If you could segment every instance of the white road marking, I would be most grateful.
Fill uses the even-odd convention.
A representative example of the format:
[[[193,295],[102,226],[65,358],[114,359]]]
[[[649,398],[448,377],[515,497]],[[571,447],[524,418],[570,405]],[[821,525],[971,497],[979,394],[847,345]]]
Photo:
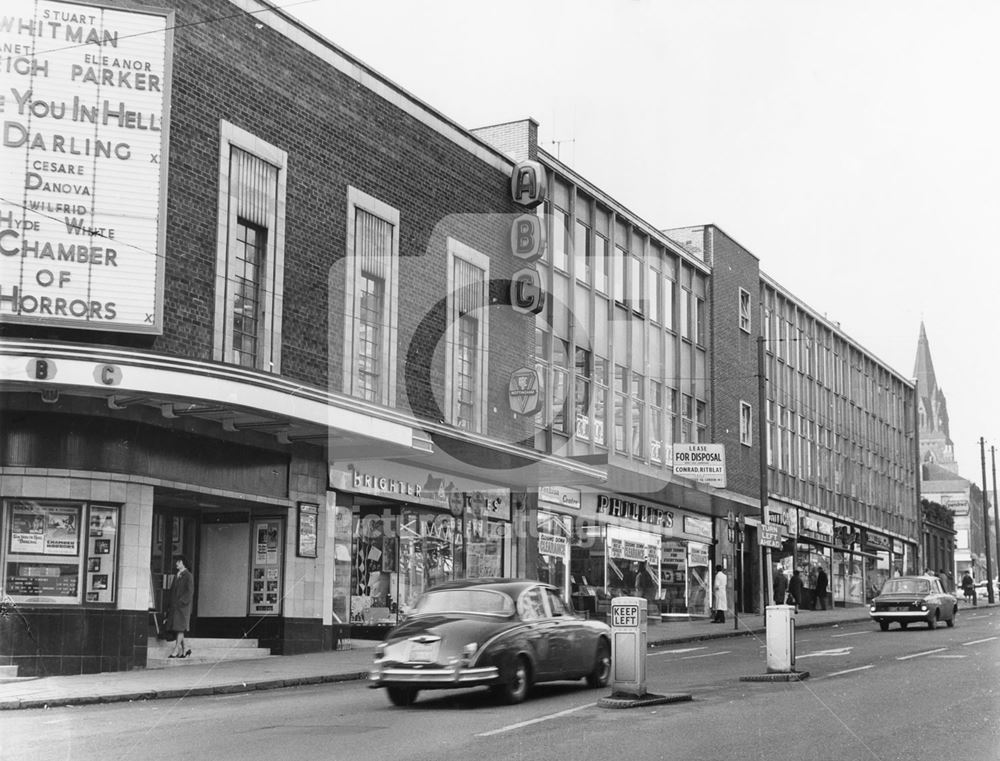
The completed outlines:
[[[571,714],[583,709],[596,706],[596,703],[590,703],[584,705],[547,715],[509,725],[493,730],[477,734],[476,737],[486,737],[518,729],[527,726],[558,718]]]
[[[964,654],[947,654],[945,655],[934,655],[930,657],[944,659],[959,659],[969,657]]]
[[[826,650],[800,655],[796,654],[796,660],[809,657],[828,656],[837,656],[848,655],[852,649],[852,647],[847,647],[843,648]]]
[[[866,635],[874,632],[867,630],[865,631],[837,634],[831,635],[831,638],[844,637],[854,636],[861,635]]]
[[[707,649],[703,646],[701,647],[697,647],[676,649],[650,652],[646,655],[650,656],[655,656],[671,654],[677,654],[690,652]]]
[[[873,668],[875,664],[871,664],[863,666],[831,673],[825,676],[827,677],[831,677],[865,670]]]
[[[717,655],[721,655],[730,653],[733,651],[719,651],[715,652],[689,656],[685,656],[677,660],[694,659],[708,657],[712,657]]]
[[[998,638],[994,636],[979,640],[962,643],[963,646],[968,646],[982,643],[992,641]]]
[[[905,656],[897,657],[896,660],[905,660],[918,657],[929,655],[940,652],[946,650],[946,648],[939,648],[934,650],[926,651]]]

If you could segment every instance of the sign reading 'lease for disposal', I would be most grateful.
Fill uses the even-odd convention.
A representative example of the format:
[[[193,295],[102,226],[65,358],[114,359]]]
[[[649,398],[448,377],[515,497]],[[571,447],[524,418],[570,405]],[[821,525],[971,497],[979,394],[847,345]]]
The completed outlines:
[[[708,485],[720,488],[726,488],[725,448],[723,444],[689,443],[675,443],[673,447],[674,454],[673,465],[674,474],[686,477]]]

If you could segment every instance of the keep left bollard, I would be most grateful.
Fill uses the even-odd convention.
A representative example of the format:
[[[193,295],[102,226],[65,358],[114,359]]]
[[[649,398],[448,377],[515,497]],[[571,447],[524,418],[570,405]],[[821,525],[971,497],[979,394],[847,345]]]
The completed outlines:
[[[610,620],[612,631],[612,695],[597,702],[599,706],[609,708],[625,708],[691,700],[691,694],[673,695],[655,695],[646,691],[647,620],[648,610],[645,598],[629,597],[612,598],[610,609]]]
[[[766,673],[758,675],[741,677],[740,681],[799,681],[809,677],[809,671],[795,671],[795,607],[788,605],[773,605],[765,607],[766,640]]]

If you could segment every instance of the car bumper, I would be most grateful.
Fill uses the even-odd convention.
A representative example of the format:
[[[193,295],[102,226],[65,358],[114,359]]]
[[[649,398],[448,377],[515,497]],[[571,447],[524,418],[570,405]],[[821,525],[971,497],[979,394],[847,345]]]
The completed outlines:
[[[389,685],[405,684],[425,688],[443,688],[492,684],[497,683],[500,677],[498,668],[494,666],[473,668],[463,667],[457,663],[454,667],[416,668],[399,665],[390,665],[382,666],[377,664],[370,669],[368,677],[369,687],[376,688]]]
[[[933,616],[933,611],[930,610],[926,611],[883,611],[869,612],[870,617],[874,620],[879,621],[912,621],[927,620]]]

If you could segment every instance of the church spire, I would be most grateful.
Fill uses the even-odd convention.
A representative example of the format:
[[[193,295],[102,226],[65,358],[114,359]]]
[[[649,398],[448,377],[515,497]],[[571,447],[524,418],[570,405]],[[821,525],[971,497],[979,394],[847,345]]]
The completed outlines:
[[[915,365],[913,374],[918,383],[918,392],[922,397],[933,398],[937,389],[937,383],[924,323],[921,321]]]

